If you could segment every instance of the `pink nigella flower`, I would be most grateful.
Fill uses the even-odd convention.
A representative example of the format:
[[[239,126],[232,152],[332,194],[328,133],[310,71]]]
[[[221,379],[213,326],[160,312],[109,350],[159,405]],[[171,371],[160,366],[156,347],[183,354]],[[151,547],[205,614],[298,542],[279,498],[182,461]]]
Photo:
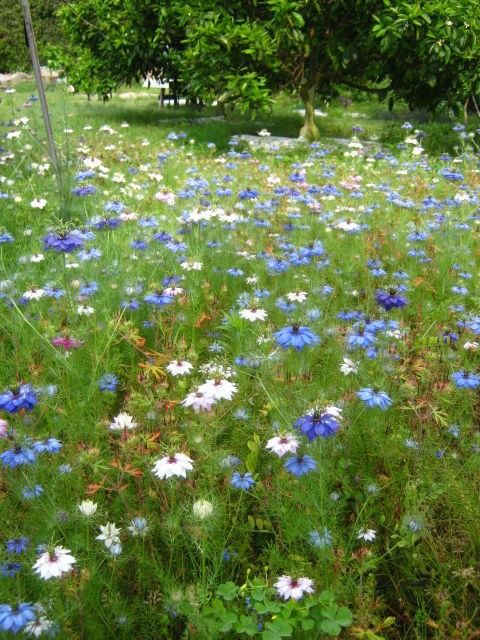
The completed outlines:
[[[186,397],[181,403],[183,407],[192,407],[196,414],[202,411],[209,412],[216,403],[216,399],[215,398],[197,390],[189,393]]]
[[[292,599],[299,600],[306,594],[310,594],[314,593],[313,582],[311,579],[305,577],[293,578],[291,576],[283,575],[278,580],[273,586],[274,586],[278,594],[286,600]]]
[[[65,337],[60,336],[51,340],[51,345],[58,347],[62,347],[67,350],[80,347],[84,341],[75,338]]]

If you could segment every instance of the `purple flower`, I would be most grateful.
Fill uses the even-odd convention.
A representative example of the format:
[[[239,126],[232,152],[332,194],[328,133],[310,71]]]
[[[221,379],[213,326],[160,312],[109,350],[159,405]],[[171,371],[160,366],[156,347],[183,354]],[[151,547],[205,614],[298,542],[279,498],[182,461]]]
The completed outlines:
[[[32,410],[38,402],[33,389],[30,384],[20,384],[17,390],[8,390],[0,393],[0,409],[9,413],[15,413],[21,409]]]
[[[29,539],[25,537],[21,537],[17,539],[11,539],[6,542],[6,549],[7,553],[11,554],[15,554],[19,555],[27,549],[29,541]]]
[[[292,456],[288,458],[285,464],[285,467],[288,472],[298,477],[300,477],[316,469],[317,462],[307,455],[301,456]]]
[[[405,297],[401,295],[398,295],[396,287],[391,287],[387,291],[381,290],[377,290],[376,296],[376,300],[379,305],[383,307],[387,311],[393,308],[400,308],[405,307],[408,303]]]
[[[303,326],[295,326],[289,327],[285,327],[273,334],[278,344],[285,350],[289,347],[293,347],[298,352],[305,346],[317,344],[320,342],[320,338],[308,328]]]
[[[326,437],[333,436],[340,426],[335,417],[328,413],[313,412],[315,413],[305,415],[301,417],[294,423],[294,427],[297,428],[306,435],[309,441],[313,441],[316,437]]]
[[[70,253],[83,246],[83,241],[79,238],[71,234],[65,233],[58,235],[50,233],[41,239],[44,244],[44,250],[48,250],[52,249],[60,253]]]

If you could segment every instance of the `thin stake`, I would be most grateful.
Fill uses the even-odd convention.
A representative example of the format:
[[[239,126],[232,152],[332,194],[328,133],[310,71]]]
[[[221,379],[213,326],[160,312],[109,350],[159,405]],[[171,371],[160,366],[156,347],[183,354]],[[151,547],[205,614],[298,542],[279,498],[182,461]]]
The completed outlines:
[[[53,134],[41,72],[37,49],[34,34],[32,20],[28,0],[21,0],[25,27],[31,56],[32,64],[34,70],[43,116],[50,154],[60,192],[62,188],[62,183],[60,167],[54,141]]]

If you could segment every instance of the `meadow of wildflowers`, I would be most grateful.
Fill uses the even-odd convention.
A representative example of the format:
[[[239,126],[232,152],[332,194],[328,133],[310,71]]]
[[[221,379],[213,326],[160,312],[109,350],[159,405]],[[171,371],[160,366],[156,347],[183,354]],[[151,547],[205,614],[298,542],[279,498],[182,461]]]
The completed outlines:
[[[191,123],[150,129],[136,122],[90,118],[88,107],[62,130],[60,106],[52,106],[63,165],[63,193],[59,193],[50,160],[45,154],[38,101],[21,90],[4,93],[0,109],[0,506],[2,517],[0,556],[0,630],[8,636],[75,638],[326,638],[473,638],[479,627],[479,474],[480,298],[479,293],[480,167],[475,128],[454,127],[459,140],[454,154],[426,155],[420,132],[403,123],[405,142],[393,149],[371,149],[356,126],[349,146],[316,143],[286,150],[274,142],[253,149],[234,136],[225,151],[191,140]]]

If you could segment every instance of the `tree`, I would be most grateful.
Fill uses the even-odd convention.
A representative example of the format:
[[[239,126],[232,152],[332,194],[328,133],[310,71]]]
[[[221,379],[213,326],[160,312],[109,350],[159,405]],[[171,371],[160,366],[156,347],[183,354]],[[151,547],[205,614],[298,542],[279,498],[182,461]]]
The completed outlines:
[[[0,72],[10,72],[31,70],[31,60],[29,50],[25,40],[22,9],[20,0],[0,0]],[[41,61],[44,65],[47,61],[46,48],[53,43],[60,43],[62,39],[60,23],[56,16],[56,12],[65,0],[30,0],[30,6],[34,27],[37,47]]]
[[[402,1],[393,3],[385,0],[385,8],[377,17],[373,32],[379,40],[382,53],[385,57],[385,64],[382,71],[388,78],[392,97],[404,98],[412,109],[416,107],[434,109],[444,106],[466,109],[470,99],[476,107],[480,93],[480,2],[476,0],[434,0],[419,2]]]
[[[479,22],[471,5],[478,6],[478,0],[432,0],[424,2],[377,0],[173,0],[72,0],[59,13],[72,46],[70,51],[59,56],[71,80],[80,89],[106,97],[122,83],[130,83],[150,71],[172,79],[181,86],[183,94],[206,103],[234,104],[249,110],[267,109],[271,104],[273,95],[280,90],[296,91],[305,104],[305,121],[300,134],[311,140],[320,136],[314,120],[314,94],[329,96],[339,84],[408,99],[410,103],[428,107],[463,96],[478,96],[477,37]],[[463,14],[471,17],[468,38],[459,27],[455,31],[455,45],[446,47],[446,40],[454,31],[445,16],[453,4],[456,20]],[[438,10],[444,22],[436,18]]]

